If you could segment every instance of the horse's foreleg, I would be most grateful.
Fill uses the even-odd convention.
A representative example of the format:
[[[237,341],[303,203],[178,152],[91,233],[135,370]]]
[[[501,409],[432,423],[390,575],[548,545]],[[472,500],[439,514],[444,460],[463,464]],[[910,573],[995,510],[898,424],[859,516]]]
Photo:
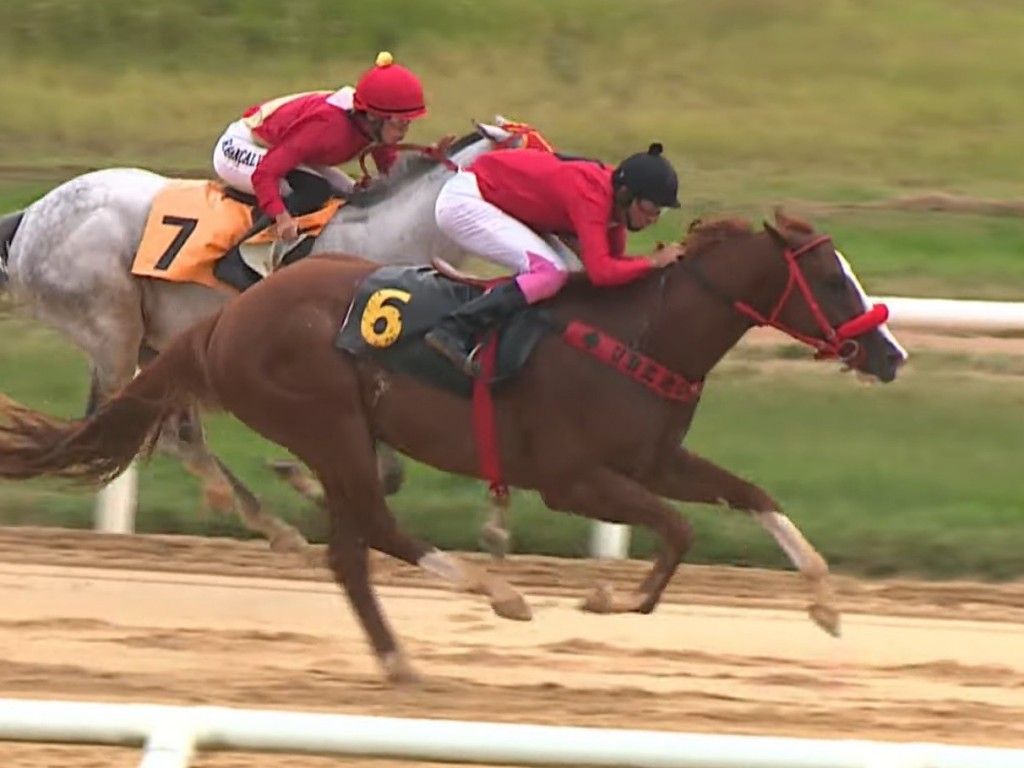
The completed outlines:
[[[839,634],[840,619],[826,561],[808,541],[794,523],[782,512],[773,498],[763,489],[680,447],[664,458],[659,469],[647,484],[655,493],[679,501],[726,505],[732,508],[750,512],[761,526],[770,533],[798,570],[811,585],[814,597],[808,611],[812,619],[824,630],[835,636]]]
[[[648,613],[654,610],[682,558],[692,545],[692,529],[687,520],[641,484],[612,470],[599,468],[541,490],[543,499],[550,508],[574,513],[606,522],[647,527],[661,538],[663,546],[650,572],[634,593],[623,596],[615,595],[609,585],[600,585],[587,598],[583,606],[585,610],[601,613],[639,612]]]
[[[495,560],[503,560],[510,548],[511,535],[507,525],[506,515],[509,505],[508,498],[503,499],[492,499],[489,506],[489,515],[479,533],[479,542],[483,548],[487,550]]]

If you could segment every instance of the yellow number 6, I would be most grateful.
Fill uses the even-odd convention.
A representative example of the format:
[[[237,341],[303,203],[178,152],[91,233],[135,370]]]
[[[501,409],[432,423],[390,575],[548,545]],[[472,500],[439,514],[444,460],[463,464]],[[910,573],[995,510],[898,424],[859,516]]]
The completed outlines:
[[[394,289],[379,289],[371,295],[362,314],[360,327],[363,338],[372,346],[380,348],[385,348],[395,343],[402,331],[402,320],[400,311],[397,307],[384,303],[390,299],[394,299],[403,303],[410,302],[411,294],[405,291]]]

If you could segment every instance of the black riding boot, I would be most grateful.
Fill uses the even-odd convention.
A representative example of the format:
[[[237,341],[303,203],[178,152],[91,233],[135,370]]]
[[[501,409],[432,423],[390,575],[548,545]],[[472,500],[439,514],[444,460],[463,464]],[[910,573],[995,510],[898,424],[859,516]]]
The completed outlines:
[[[262,279],[261,275],[251,268],[245,261],[241,254],[240,247],[247,240],[273,225],[274,219],[257,207],[254,211],[253,221],[251,226],[236,244],[221,257],[214,266],[214,275],[220,280],[243,292]],[[330,183],[322,177],[302,171],[292,171],[285,178],[293,190],[282,197],[286,208],[292,216],[302,216],[316,211],[327,202],[331,195]]]
[[[500,324],[528,305],[527,301],[517,282],[513,279],[468,302],[447,316],[433,329],[427,333],[424,339],[426,344],[447,358],[457,367],[468,375],[475,376],[478,372],[473,353],[482,336],[487,330]]]

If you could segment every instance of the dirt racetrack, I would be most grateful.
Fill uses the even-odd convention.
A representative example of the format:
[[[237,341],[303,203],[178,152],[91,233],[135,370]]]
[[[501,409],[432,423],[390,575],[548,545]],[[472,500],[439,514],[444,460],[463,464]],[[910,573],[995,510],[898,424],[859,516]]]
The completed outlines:
[[[680,570],[662,607],[651,616],[592,616],[575,610],[575,598],[596,579],[609,579],[621,588],[633,584],[647,564],[518,557],[496,567],[531,597],[536,617],[528,625],[497,620],[481,600],[440,589],[433,578],[379,557],[373,569],[391,619],[426,682],[416,689],[394,690],[384,686],[346,604],[324,573],[268,551],[263,543],[176,537],[125,537],[47,529],[0,530],[0,696],[212,704],[405,716],[784,735],[942,741],[1024,746],[1024,584],[869,582],[838,580],[845,617],[843,640],[825,636],[803,616],[803,583],[793,573],[691,566]],[[0,765],[11,766],[135,766],[136,750],[0,744]],[[209,754],[198,757],[197,766],[327,766],[339,761],[297,756]],[[344,764],[385,765],[381,762],[344,760]]]

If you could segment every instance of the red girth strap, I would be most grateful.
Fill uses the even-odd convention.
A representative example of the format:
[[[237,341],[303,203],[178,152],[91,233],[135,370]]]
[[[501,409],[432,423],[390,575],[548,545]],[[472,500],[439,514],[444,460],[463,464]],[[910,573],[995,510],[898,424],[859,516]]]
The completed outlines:
[[[599,330],[580,321],[570,321],[561,334],[568,345],[586,353],[651,390],[660,397],[677,402],[686,402],[699,398],[704,381],[691,381]],[[507,499],[508,489],[501,472],[493,398],[490,385],[496,370],[497,334],[492,332],[485,339],[477,355],[480,371],[473,384],[473,423],[481,475],[489,484],[489,492],[500,503]]]

